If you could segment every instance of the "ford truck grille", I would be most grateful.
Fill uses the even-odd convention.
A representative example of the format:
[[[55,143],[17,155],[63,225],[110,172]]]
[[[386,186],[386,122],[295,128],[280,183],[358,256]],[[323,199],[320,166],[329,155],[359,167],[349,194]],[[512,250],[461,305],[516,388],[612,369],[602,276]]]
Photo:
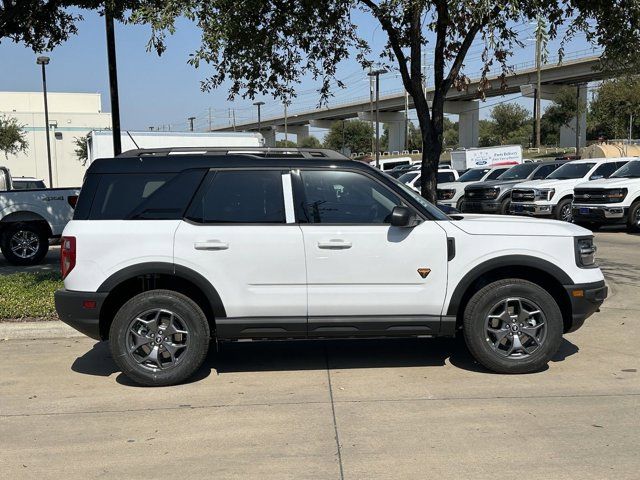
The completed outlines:
[[[516,202],[520,202],[535,201],[535,190],[531,189],[514,189],[511,194],[511,199]]]

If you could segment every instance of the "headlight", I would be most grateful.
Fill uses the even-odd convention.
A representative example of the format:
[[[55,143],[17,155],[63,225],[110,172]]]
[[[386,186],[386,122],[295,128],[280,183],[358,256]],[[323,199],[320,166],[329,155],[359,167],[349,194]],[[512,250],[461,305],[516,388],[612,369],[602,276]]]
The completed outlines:
[[[489,189],[485,191],[485,198],[490,199],[494,199],[498,197],[500,190],[496,188],[492,189]]]
[[[437,192],[438,199],[443,200],[449,200],[453,198],[456,192],[454,189],[438,189]]]
[[[576,262],[579,267],[590,267],[595,265],[597,247],[593,244],[593,237],[583,237],[581,238],[576,238],[575,246],[576,252]]]
[[[614,189],[608,190],[606,191],[606,195],[608,199],[611,203],[618,203],[623,201],[626,196],[628,191],[625,187],[621,189]]]
[[[538,190],[537,191],[537,195],[538,199],[548,201],[550,201],[553,197],[555,193],[555,189],[540,189]]]

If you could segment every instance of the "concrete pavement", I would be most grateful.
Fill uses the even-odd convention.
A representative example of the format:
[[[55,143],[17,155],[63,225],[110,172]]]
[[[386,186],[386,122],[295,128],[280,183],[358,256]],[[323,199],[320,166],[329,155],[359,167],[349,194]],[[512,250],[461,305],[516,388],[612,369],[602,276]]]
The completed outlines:
[[[0,379],[0,478],[160,478],[164,477],[242,479],[483,479],[523,477],[530,479],[636,479],[640,477],[638,445],[640,426],[640,328],[638,321],[640,274],[640,237],[606,231],[596,236],[602,265],[615,294],[577,333],[569,334],[548,370],[530,375],[510,376],[490,374],[475,363],[458,340],[424,340],[244,343],[224,345],[219,352],[212,351],[205,365],[190,384],[154,389],[135,387],[117,371],[105,344],[82,338],[3,341],[0,345],[3,360]]]
[[[51,245],[47,254],[40,264],[25,267],[15,266],[8,263],[2,254],[0,254],[0,275],[6,275],[21,272],[40,272],[59,271],[60,267],[60,245]]]

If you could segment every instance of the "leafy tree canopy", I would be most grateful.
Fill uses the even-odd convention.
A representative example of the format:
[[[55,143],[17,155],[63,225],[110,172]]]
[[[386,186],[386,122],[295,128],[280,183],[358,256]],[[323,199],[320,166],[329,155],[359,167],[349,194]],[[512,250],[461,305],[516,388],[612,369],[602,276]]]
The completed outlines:
[[[312,135],[308,135],[310,136],[304,137],[300,140],[298,140],[298,146],[302,148],[321,148],[322,144],[320,140],[316,137]]]
[[[347,120],[343,121],[337,121],[332,124],[328,133],[325,139],[325,147],[341,151],[344,147],[354,153],[361,152],[369,152],[371,149],[371,140],[374,134],[370,122],[358,120]]]
[[[601,135],[609,139],[615,139],[627,138],[629,134],[629,123],[632,115],[634,117],[632,134],[636,139],[640,134],[640,77],[624,77],[605,81],[598,87],[594,98],[590,105],[589,118],[589,129],[592,137],[596,138]]]
[[[4,153],[6,159],[10,155],[15,155],[21,152],[26,152],[28,149],[28,142],[26,139],[26,133],[23,126],[19,124],[16,118],[2,115],[0,118],[0,151]]]

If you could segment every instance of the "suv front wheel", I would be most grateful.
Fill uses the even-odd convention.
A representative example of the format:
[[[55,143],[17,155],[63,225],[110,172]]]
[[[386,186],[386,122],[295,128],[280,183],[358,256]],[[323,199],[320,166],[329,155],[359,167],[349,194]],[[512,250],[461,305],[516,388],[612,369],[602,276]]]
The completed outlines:
[[[124,304],[117,313],[110,328],[110,341],[112,356],[124,374],[136,383],[146,386],[165,386],[184,382],[201,366],[208,352],[210,331],[207,320],[203,312],[195,302],[183,294],[168,290],[153,290],[136,295]]]
[[[506,279],[491,283],[475,293],[468,303],[464,313],[464,338],[470,351],[477,361],[490,370],[500,373],[526,373],[540,370],[549,362],[558,349],[562,340],[563,324],[562,314],[556,302],[548,292],[536,284],[520,279]]]

